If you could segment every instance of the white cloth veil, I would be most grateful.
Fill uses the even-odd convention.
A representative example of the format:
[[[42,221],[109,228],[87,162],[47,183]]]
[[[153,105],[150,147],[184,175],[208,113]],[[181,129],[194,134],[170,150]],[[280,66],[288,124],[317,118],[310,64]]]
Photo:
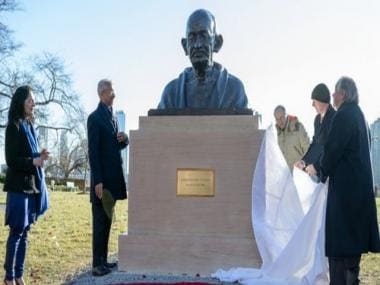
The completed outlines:
[[[307,174],[295,167],[292,175],[279,148],[273,126],[266,130],[259,154],[254,175],[252,189],[252,221],[255,238],[263,262],[260,269],[248,268],[233,268],[226,271],[221,269],[211,275],[223,281],[233,282],[238,281],[245,285],[301,285],[328,284],[327,265],[327,259],[324,254],[324,232],[325,210],[327,191],[327,184],[315,184]]]

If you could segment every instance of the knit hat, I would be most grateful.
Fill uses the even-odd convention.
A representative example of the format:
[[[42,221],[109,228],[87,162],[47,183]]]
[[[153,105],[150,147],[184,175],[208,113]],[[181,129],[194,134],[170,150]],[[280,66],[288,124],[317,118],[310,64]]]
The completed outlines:
[[[311,99],[313,99],[323,103],[330,103],[330,93],[328,88],[325,84],[321,83],[314,88],[312,92]]]

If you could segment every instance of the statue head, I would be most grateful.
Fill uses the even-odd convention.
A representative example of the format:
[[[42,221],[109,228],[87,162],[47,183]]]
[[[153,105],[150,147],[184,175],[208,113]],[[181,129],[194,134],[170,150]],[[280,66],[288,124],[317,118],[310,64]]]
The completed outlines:
[[[213,52],[218,52],[223,44],[223,40],[222,36],[216,33],[216,24],[214,16],[207,10],[200,9],[193,12],[187,20],[186,37],[182,39],[182,44],[185,54],[189,56],[191,62],[195,72],[200,78],[204,78],[206,73],[207,69],[213,65]]]

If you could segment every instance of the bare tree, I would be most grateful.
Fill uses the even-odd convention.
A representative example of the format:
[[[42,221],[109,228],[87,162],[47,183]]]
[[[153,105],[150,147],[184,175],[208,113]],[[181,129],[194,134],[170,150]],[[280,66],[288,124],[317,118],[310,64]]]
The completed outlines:
[[[7,120],[7,115],[12,95],[18,86],[27,84],[31,86],[35,94],[37,107],[36,110],[36,123],[46,125],[49,123],[49,116],[52,106],[57,106],[65,113],[71,113],[76,111],[79,100],[78,95],[73,91],[71,75],[66,72],[64,62],[58,57],[50,53],[43,53],[38,56],[31,57],[21,63],[22,68],[19,67],[20,64],[14,55],[21,45],[14,40],[13,33],[5,23],[0,19],[0,128],[5,128]],[[20,9],[19,1],[15,0],[0,0],[0,16],[4,13],[11,13]]]
[[[45,169],[48,174],[50,171],[54,173],[58,172],[60,177],[67,178],[71,173],[78,172],[83,172],[84,177],[86,178],[88,166],[87,143],[85,122],[87,117],[83,110],[79,101],[79,96],[73,89],[71,75],[67,72],[63,60],[53,54],[45,52],[40,55],[31,57],[25,60],[20,62],[18,57],[15,56],[21,44],[17,43],[13,37],[13,33],[9,27],[0,19],[0,130],[6,127],[8,111],[11,99],[17,87],[21,85],[30,85],[33,90],[37,107],[35,115],[37,129],[48,129],[56,134],[55,142],[59,142],[59,134],[68,133],[69,139],[65,142],[63,142],[65,151],[61,152],[59,143],[52,144],[53,149],[48,149],[54,154],[48,163]],[[0,0],[0,16],[5,13],[11,13],[20,9],[18,0]],[[59,125],[51,120],[58,111],[63,119]]]
[[[87,154],[85,144],[86,146],[87,141],[86,140],[78,142],[73,141],[67,145],[67,152],[63,152],[58,156],[52,158],[48,163],[45,168],[45,172],[53,176],[57,176],[66,179],[74,172],[84,177],[87,170]]]
[[[13,31],[8,28],[4,23],[0,21],[0,62],[1,62],[7,57],[13,55],[13,54],[21,45],[22,44],[16,42],[13,37]],[[19,5],[17,1],[15,0],[0,0],[0,16],[5,13],[8,12],[13,12],[19,9]],[[1,21],[1,16],[0,19]]]
[[[86,119],[87,115],[82,109],[78,109],[76,113],[68,114],[66,118],[70,131],[65,130],[57,131],[57,133],[60,132],[60,135],[56,137],[55,149],[51,150],[56,154],[49,160],[45,166],[45,170],[48,175],[67,179],[72,174],[78,174],[86,180],[88,168],[89,168],[88,157],[88,152],[86,130]]]
[[[44,124],[48,123],[49,114],[51,110],[49,107],[56,106],[60,108],[65,114],[70,114],[77,111],[79,100],[79,96],[72,90],[72,84],[71,75],[65,72],[65,67],[63,61],[59,58],[47,52],[42,55],[31,58],[27,61],[30,65],[26,64],[29,68],[22,70],[21,69],[7,70],[2,73],[2,77],[6,80],[0,80],[0,127],[4,128],[6,124],[6,117],[12,95],[17,86],[27,84],[31,86],[35,95],[36,107],[36,115],[37,123]]]

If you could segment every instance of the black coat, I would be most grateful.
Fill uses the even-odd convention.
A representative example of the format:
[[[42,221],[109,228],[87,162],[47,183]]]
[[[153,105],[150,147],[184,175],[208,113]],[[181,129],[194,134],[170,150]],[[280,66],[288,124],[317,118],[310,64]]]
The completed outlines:
[[[374,192],[370,153],[369,131],[363,113],[356,103],[344,103],[338,110],[332,123],[331,130],[325,145],[324,154],[322,158],[320,175],[323,183],[329,177],[326,217],[326,239],[325,244],[326,256],[333,257],[353,256],[368,252],[380,252],[380,244]]]
[[[126,187],[122,167],[121,150],[127,146],[128,142],[124,143],[119,143],[117,140],[117,124],[115,125],[112,120],[116,121],[116,119],[112,117],[111,113],[103,103],[99,103],[97,109],[89,115],[87,123],[88,135],[88,144],[89,158],[91,173],[91,202],[101,202],[95,195],[95,185],[103,182],[103,188],[108,190],[112,193],[114,200],[125,199],[126,197]]]
[[[320,119],[321,117],[319,113],[315,118],[314,123],[314,135],[311,143],[306,153],[302,159],[306,165],[313,164],[317,169],[319,168],[320,160],[323,154],[324,150],[324,145],[326,142],[331,126],[334,117],[336,112],[330,104],[322,121],[322,123]]]
[[[35,190],[35,178],[37,173],[37,169],[33,164],[33,156],[37,158],[38,154],[32,155],[30,147],[26,135],[19,126],[14,123],[7,124],[5,135],[5,155],[7,166],[8,166],[3,190],[6,192],[10,191],[15,192],[21,192],[24,190]]]

